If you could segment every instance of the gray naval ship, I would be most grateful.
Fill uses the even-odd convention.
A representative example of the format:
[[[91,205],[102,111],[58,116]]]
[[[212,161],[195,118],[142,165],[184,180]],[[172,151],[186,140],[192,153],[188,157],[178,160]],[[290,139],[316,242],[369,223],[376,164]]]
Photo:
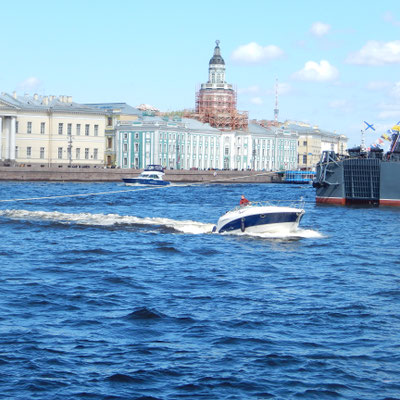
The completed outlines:
[[[316,202],[341,205],[360,204],[366,204],[388,206],[400,206],[400,130],[392,134],[390,150],[384,154],[382,149],[374,148],[367,152],[364,146],[348,149],[348,156],[341,156],[331,151],[324,151],[319,162],[316,167],[316,174],[312,185],[316,188]]]

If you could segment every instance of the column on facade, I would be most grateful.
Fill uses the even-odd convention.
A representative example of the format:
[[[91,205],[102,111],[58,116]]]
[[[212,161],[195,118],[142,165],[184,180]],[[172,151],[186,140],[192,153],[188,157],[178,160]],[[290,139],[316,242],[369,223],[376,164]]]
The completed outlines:
[[[10,155],[9,159],[12,161],[15,161],[15,157],[16,141],[16,117],[11,117],[10,124]]]
[[[162,161],[160,149],[160,136],[159,131],[157,128],[153,133],[153,147],[154,163],[157,164],[162,165]]]
[[[10,128],[11,130],[10,123],[10,117],[5,117],[4,120],[4,131],[5,135],[4,150],[4,160],[9,160],[10,152],[9,150],[10,146]]]
[[[195,166],[193,161],[194,149],[193,139],[194,139],[194,134],[190,135],[190,151],[189,162],[189,166],[188,164],[189,169]]]

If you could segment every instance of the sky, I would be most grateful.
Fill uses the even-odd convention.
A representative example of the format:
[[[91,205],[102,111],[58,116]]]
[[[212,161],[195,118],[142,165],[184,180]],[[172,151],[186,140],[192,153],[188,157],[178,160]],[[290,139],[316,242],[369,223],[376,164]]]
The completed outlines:
[[[361,130],[366,128],[364,121],[374,125],[376,131],[366,130],[366,143],[371,143],[400,120],[400,0],[363,1],[265,0],[246,1],[228,0],[195,2],[172,0],[168,1],[154,0],[150,2],[121,0],[17,1],[1,0],[1,33],[0,92],[24,94],[69,95],[77,103],[125,102],[132,106],[146,103],[165,111],[195,108],[195,92],[208,78],[208,64],[218,38],[226,67],[226,80],[236,88],[238,95],[238,111],[248,111],[250,119],[274,119],[276,79],[278,83],[279,119],[300,121],[349,137],[349,146],[360,144]]]

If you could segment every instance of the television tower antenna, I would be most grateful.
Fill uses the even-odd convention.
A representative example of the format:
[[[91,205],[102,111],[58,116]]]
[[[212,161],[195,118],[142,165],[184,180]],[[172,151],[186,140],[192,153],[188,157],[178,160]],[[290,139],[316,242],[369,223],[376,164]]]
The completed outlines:
[[[278,104],[278,78],[276,78],[275,93],[275,103],[274,114],[274,118],[275,122],[278,122],[279,111]]]

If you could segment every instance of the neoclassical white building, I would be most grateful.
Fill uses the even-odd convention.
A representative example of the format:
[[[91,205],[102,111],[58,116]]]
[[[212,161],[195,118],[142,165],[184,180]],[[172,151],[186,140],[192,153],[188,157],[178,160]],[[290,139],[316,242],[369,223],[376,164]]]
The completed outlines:
[[[36,94],[32,96],[18,96],[15,92],[11,95],[3,92],[0,96],[0,162],[7,165],[22,164],[39,164],[45,166],[66,165],[104,165],[105,127],[105,113],[97,109],[72,102],[72,98],[68,96],[40,96]]]
[[[183,118],[170,119],[161,117],[142,117],[135,121],[120,121],[116,129],[116,163],[119,168],[143,168],[149,164],[159,164],[168,169],[217,169],[244,170],[248,169],[261,170],[297,169],[297,153],[298,135],[288,130],[273,128],[266,128],[256,124],[249,124],[248,131],[222,131],[193,119]]]

